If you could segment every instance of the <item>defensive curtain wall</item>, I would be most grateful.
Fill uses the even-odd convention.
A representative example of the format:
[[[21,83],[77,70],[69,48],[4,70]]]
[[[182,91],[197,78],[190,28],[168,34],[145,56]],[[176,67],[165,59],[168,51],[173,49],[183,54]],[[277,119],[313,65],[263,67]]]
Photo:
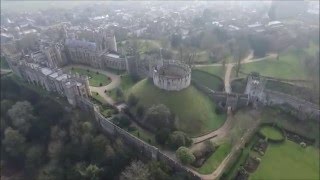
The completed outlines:
[[[181,63],[177,61],[167,61],[162,64],[155,67],[153,74],[153,79],[154,85],[162,89],[170,91],[178,91],[188,87],[190,85],[191,79],[191,70],[189,66],[185,64]]]
[[[111,122],[112,117],[110,118],[106,118],[99,112],[99,108],[87,99],[86,98],[78,97],[79,105],[80,108],[84,110],[93,114],[96,120],[101,128],[106,134],[117,137],[121,138],[125,143],[135,148],[139,154],[140,156],[145,157],[149,159],[159,160],[164,162],[177,171],[182,171],[186,173],[191,177],[196,180],[200,180],[200,177],[195,174],[191,171],[186,168],[178,162],[172,159],[163,153],[157,148],[143,141],[124,130]]]

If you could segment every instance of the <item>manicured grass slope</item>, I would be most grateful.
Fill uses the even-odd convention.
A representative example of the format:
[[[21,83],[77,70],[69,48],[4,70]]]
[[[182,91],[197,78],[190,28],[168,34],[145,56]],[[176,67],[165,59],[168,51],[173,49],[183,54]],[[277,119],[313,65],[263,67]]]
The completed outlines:
[[[307,74],[301,63],[299,58],[294,54],[290,53],[291,54],[282,55],[279,60],[274,59],[270,59],[266,60],[242,65],[241,70],[242,71],[248,73],[253,72],[251,71],[259,72],[261,75],[273,77],[288,79],[307,79]]]
[[[110,83],[112,81],[108,79],[108,77],[103,74],[100,73],[98,74],[95,72],[89,70],[89,73],[87,70],[80,68],[75,68],[71,69],[71,72],[74,73],[79,73],[81,75],[87,75],[89,78],[89,82],[90,86],[91,86],[99,87],[101,82],[103,87],[104,86]]]
[[[209,174],[213,172],[220,164],[228,154],[231,150],[231,144],[227,143],[223,143],[225,144],[220,145],[218,149],[211,155],[201,167],[197,169],[198,172],[202,174]]]
[[[258,180],[267,179],[319,179],[319,150],[311,146],[305,149],[301,147],[297,144],[291,141],[287,141],[283,144],[271,144],[270,143],[265,155],[262,158],[262,160],[256,172],[250,175],[250,179],[260,179]]]
[[[280,130],[277,129],[269,126],[265,126],[261,128],[260,131],[264,136],[265,134],[265,137],[275,140],[279,140],[283,138],[283,136],[280,131]]]
[[[215,104],[207,97],[196,89],[195,87],[191,86],[181,91],[177,92],[171,92],[162,90],[153,85],[152,81],[145,79],[139,82],[131,88],[127,95],[132,94],[139,98],[139,104],[147,108],[155,104],[165,104],[175,115],[179,117],[177,124],[177,128],[187,133],[192,136],[198,136],[202,134],[207,133],[218,128],[222,125],[225,120],[225,115],[219,115],[215,114]]]
[[[223,84],[222,80],[206,72],[201,71],[197,70],[193,70],[192,73],[192,80],[194,80],[199,83],[211,89],[219,91],[223,89]]]

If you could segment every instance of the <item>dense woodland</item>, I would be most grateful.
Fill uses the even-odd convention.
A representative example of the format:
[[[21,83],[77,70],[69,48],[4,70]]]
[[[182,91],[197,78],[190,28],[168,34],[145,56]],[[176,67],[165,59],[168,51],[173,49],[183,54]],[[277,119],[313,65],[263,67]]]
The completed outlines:
[[[174,172],[164,164],[160,162],[144,162],[138,161],[133,150],[128,147],[119,139],[111,139],[102,134],[91,117],[78,109],[72,108],[60,98],[42,95],[16,81],[9,77],[1,77],[1,176],[16,179],[39,179],[43,180],[50,179],[55,179],[59,180],[64,179],[88,179],[92,180],[103,179],[137,179],[141,180],[146,179],[188,179],[183,174]]]

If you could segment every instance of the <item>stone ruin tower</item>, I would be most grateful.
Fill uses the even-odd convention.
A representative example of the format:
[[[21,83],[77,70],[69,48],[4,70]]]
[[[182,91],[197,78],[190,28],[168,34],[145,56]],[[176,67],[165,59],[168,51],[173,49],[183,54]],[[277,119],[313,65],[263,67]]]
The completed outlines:
[[[154,85],[161,89],[163,89],[169,91],[179,91],[186,88],[190,85],[191,81],[191,68],[186,64],[182,63],[178,61],[170,60],[161,63],[153,69],[153,81]]]

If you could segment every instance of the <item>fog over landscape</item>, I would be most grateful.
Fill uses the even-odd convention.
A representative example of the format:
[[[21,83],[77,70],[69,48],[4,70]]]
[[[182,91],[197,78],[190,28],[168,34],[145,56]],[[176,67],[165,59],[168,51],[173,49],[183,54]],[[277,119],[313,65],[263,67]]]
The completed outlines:
[[[0,175],[3,180],[29,179],[44,180],[110,180],[219,180],[276,180],[281,179],[316,180],[320,178],[319,147],[320,86],[319,63],[319,1],[7,1],[1,0],[1,115],[0,119],[1,147]]]

